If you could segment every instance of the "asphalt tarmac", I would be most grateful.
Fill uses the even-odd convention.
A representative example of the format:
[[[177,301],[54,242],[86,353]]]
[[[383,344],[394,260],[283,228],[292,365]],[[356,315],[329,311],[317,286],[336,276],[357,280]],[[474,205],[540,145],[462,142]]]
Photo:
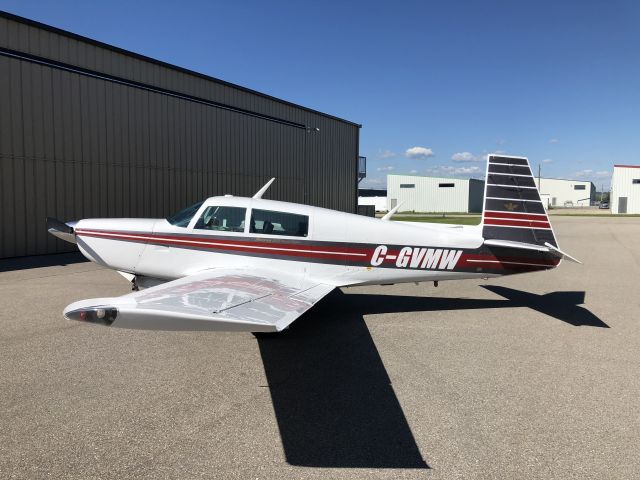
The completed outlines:
[[[553,221],[561,248],[585,262],[584,266],[565,262],[554,271],[482,281],[442,282],[437,289],[431,284],[352,288],[332,293],[282,335],[256,338],[248,333],[184,333],[129,331],[64,321],[60,311],[77,299],[128,293],[129,285],[120,275],[80,260],[77,255],[61,255],[0,262],[0,368],[0,478],[173,478],[278,479],[282,478],[567,479],[640,478],[640,218],[605,218],[555,217]]]

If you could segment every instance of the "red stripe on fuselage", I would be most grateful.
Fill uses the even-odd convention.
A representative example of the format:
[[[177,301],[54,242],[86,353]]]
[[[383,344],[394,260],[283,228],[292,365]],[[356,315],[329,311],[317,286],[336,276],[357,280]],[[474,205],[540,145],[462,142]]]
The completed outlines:
[[[502,255],[467,253],[462,255],[461,259],[474,260],[498,260],[508,262],[523,262],[536,263],[553,266],[557,265],[559,263],[559,259],[553,258],[541,258],[535,255],[518,255],[514,256],[508,255]]]
[[[97,238],[106,238],[114,240],[147,242],[152,244],[203,248],[239,251],[258,251],[266,253],[302,257],[309,257],[325,259],[340,258],[355,260],[364,260],[371,257],[373,250],[369,248],[365,249],[329,246],[316,246],[301,244],[291,244],[275,243],[270,239],[266,241],[228,240],[219,237],[209,238],[198,236],[187,236],[181,235],[169,236],[158,234],[152,234],[132,232],[123,232],[79,229],[75,232],[81,236],[89,236]]]
[[[211,238],[193,235],[169,235],[129,232],[77,229],[76,235],[114,240],[140,242],[161,245],[239,252],[298,257],[322,260],[334,260],[336,264],[341,264],[340,260],[362,263],[364,267],[370,265],[375,246],[362,245],[362,246],[309,245],[304,243],[276,243],[270,239],[263,241],[241,240],[237,239],[229,240],[219,237]],[[458,268],[511,271],[525,271],[552,268],[558,264],[558,260],[540,258],[534,255],[520,256],[498,256],[487,254],[463,252],[453,272]],[[384,266],[395,266],[401,248],[389,248],[383,261]],[[435,247],[413,247],[414,249]],[[451,250],[453,249],[435,248],[441,250]],[[423,271],[428,269],[413,269]]]
[[[532,270],[553,268],[558,265],[560,259],[550,258],[541,258],[538,256],[511,256],[478,254],[468,253],[462,255],[458,265],[465,268],[478,268],[514,270]]]

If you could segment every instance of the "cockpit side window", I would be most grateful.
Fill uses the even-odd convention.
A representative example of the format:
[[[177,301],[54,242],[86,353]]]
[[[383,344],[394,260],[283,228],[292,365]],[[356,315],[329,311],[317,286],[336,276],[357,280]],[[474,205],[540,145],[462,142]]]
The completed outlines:
[[[250,232],[273,235],[307,237],[309,220],[308,216],[290,213],[255,209],[253,209],[251,215]]]
[[[204,202],[199,202],[184,209],[172,216],[167,218],[167,221],[171,224],[178,227],[187,227],[193,217],[197,212]]]
[[[194,227],[196,229],[219,231],[240,232],[244,232],[246,208],[223,206],[210,206],[206,208]]]

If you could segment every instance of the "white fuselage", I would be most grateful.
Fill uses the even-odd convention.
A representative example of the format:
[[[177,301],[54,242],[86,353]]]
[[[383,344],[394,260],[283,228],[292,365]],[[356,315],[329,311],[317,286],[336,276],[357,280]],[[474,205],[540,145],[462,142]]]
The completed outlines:
[[[493,276],[495,272],[460,267],[465,261],[466,253],[480,248],[483,242],[479,228],[469,227],[397,223],[303,205],[259,199],[226,196],[208,198],[186,226],[175,226],[165,219],[84,219],[75,224],[77,243],[82,253],[90,260],[116,270],[149,279],[172,280],[213,268],[229,267],[250,269],[256,267],[295,274],[320,282],[338,286],[456,279]],[[250,231],[253,209],[302,215],[308,217],[308,229],[305,236],[258,233]],[[240,207],[246,209],[243,231],[208,230],[196,227],[197,221],[210,206]]]

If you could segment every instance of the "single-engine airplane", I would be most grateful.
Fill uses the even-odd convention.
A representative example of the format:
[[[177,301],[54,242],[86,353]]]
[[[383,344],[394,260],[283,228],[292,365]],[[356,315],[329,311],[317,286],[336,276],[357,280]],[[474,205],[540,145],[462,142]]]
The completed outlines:
[[[491,154],[488,159],[482,220],[479,226],[447,225],[389,221],[400,205],[379,219],[304,205],[261,199],[273,178],[250,199],[228,195],[208,198],[166,219],[86,219],[68,223],[47,218],[47,230],[57,237],[77,244],[83,255],[92,261],[117,271],[131,281],[135,291],[120,297],[83,300],[68,305],[64,311],[65,318],[125,328],[170,330],[229,330],[259,332],[276,332],[284,329],[336,287],[482,278],[552,269],[559,265],[563,257],[578,261],[560,250],[526,158]]]

